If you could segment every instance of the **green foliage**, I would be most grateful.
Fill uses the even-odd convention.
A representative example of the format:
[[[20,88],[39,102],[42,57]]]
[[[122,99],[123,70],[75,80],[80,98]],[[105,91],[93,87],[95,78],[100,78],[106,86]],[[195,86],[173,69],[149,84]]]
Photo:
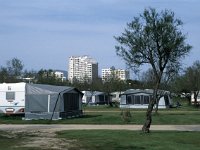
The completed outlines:
[[[188,93],[185,96],[187,97],[189,102],[191,102],[191,93],[195,94],[194,95],[195,103],[196,106],[198,106],[197,99],[198,93],[199,95],[200,85],[200,61],[195,61],[192,66],[187,67],[182,75],[177,76],[174,81],[173,83],[172,81],[172,85],[174,92],[181,94],[179,93]]]
[[[181,59],[185,57],[190,51],[191,47],[190,45],[185,43],[186,37],[181,30],[182,22],[180,19],[176,19],[173,12],[168,10],[161,11],[159,14],[156,10],[152,8],[143,10],[145,11],[138,17],[134,17],[133,21],[127,24],[127,27],[120,37],[115,37],[119,44],[115,47],[117,55],[124,59],[127,65],[128,65],[136,71],[138,71],[141,66],[145,64],[150,65],[152,70],[155,81],[154,84],[154,92],[153,97],[149,105],[146,116],[146,122],[143,128],[145,133],[150,126],[152,121],[151,114],[153,109],[153,105],[157,103],[156,107],[158,108],[157,92],[160,87],[163,77],[163,76],[167,76],[168,80],[178,72],[181,65]]]
[[[17,59],[18,58],[13,58],[13,59],[8,61],[7,64],[7,68],[10,75],[17,77],[19,77],[21,74],[24,66],[21,60]]]
[[[195,61],[192,66],[186,68],[183,74],[177,77],[173,86],[174,86],[176,91],[180,92],[184,92],[185,91],[190,93],[191,91],[195,91],[200,90],[200,61]]]
[[[16,83],[14,82],[19,82],[20,80],[21,74],[22,76],[22,71],[24,66],[21,60],[17,59],[18,58],[14,58],[8,61],[7,62],[7,66],[5,67],[1,66],[0,71],[0,80],[1,84],[3,82],[13,83],[12,82]]]
[[[191,46],[185,43],[186,36],[181,32],[180,28],[182,24],[181,20],[175,18],[174,13],[168,10],[161,11],[160,13],[157,13],[155,9],[150,8],[144,10],[143,14],[140,15],[140,17],[135,17],[133,21],[127,24],[127,27],[124,32],[121,36],[114,38],[119,42],[120,46],[116,46],[116,51],[118,56],[122,57],[129,66],[136,69],[144,64],[150,64],[154,72],[155,77],[157,78],[162,74],[164,70],[168,72],[173,72],[179,68],[180,64],[180,59],[184,57],[190,50]]]

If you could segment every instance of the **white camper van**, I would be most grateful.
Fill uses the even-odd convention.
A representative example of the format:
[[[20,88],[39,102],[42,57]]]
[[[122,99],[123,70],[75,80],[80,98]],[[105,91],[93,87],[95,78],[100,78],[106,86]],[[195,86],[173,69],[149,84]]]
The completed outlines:
[[[22,114],[24,113],[25,103],[25,84],[27,83],[3,83],[1,84],[0,85],[0,113],[11,114]]]

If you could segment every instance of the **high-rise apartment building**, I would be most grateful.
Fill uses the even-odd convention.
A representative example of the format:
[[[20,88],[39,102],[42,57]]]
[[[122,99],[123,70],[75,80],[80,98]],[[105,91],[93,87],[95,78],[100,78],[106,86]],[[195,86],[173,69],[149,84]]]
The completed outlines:
[[[112,68],[102,69],[102,80],[105,81],[110,79],[111,78],[116,78],[121,80],[125,80],[130,79],[130,76],[129,71],[121,69],[115,69],[114,67],[110,67]]]
[[[88,56],[81,56],[75,57],[77,56],[72,56],[70,57],[69,58],[68,76],[68,80],[71,82],[74,82],[72,81],[76,80],[80,82],[84,82],[85,81],[89,82],[95,80],[97,77],[98,79],[98,63],[92,58]]]

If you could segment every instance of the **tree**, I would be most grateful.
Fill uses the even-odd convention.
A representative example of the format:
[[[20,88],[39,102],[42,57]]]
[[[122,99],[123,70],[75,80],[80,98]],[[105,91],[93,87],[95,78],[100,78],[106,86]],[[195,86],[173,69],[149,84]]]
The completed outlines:
[[[14,58],[8,61],[7,62],[7,66],[5,67],[1,67],[0,70],[0,82],[17,82],[21,81],[21,77],[23,68],[24,66],[21,60],[17,59],[18,58]]]
[[[176,68],[178,69],[169,72],[169,71],[163,73],[163,77],[162,75],[160,86],[159,86],[162,91],[160,90],[156,100],[155,112],[156,114],[158,113],[158,109],[159,101],[161,97],[165,96],[165,92],[166,90],[169,91],[173,91],[169,89],[171,88],[170,87],[171,83],[178,74],[178,70],[180,69]],[[149,68],[147,71],[143,72],[141,79],[143,83],[144,88],[153,89],[156,82],[156,81],[153,70],[151,69],[153,68]]]
[[[7,69],[8,68],[2,67],[0,69],[0,83],[7,82],[8,81],[8,77],[9,75]]]
[[[124,32],[121,36],[115,38],[119,43],[121,45],[116,46],[116,52],[118,56],[122,57],[129,66],[137,71],[143,64],[149,64],[152,68],[155,79],[154,91],[153,96],[149,104],[146,115],[146,120],[142,128],[143,132],[149,132],[150,127],[152,120],[152,111],[158,97],[158,90],[164,73],[172,72],[178,68],[180,68],[180,62],[182,58],[186,56],[189,52],[191,48],[191,46],[185,43],[186,37],[181,31],[182,21],[178,19],[176,19],[173,12],[168,10],[164,10],[159,13],[153,8],[143,10],[145,11],[138,17],[134,17],[134,20],[130,23],[127,24],[127,27]]]
[[[36,83],[36,80],[37,72],[33,70],[27,71],[29,70],[24,70],[23,75],[22,77],[24,78],[22,78],[24,82],[31,83]]]
[[[37,79],[37,83],[43,84],[47,84],[56,85],[57,84],[57,80],[55,74],[55,72],[51,69],[45,70],[47,69],[42,69],[38,71],[36,78]]]
[[[14,58],[11,60],[7,61],[7,68],[10,75],[15,77],[19,77],[22,73],[22,72],[24,66],[21,60],[17,59],[18,58]]]
[[[141,75],[140,81],[141,80],[142,81],[144,88],[152,89],[154,84],[155,84],[155,78],[153,70],[150,68],[148,70],[143,72]]]
[[[185,72],[185,74],[183,78],[184,78],[184,82],[182,83],[186,84],[184,86],[188,91],[193,92],[194,96],[194,105],[197,106],[197,98],[199,93],[200,87],[200,61],[195,61],[192,66],[188,67]]]

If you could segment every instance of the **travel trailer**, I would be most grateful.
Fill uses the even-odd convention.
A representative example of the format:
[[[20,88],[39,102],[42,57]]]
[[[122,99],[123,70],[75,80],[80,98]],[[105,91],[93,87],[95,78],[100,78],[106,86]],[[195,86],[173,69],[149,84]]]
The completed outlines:
[[[22,114],[24,113],[25,103],[25,84],[27,83],[3,83],[1,84],[0,85],[0,113],[11,114]]]

